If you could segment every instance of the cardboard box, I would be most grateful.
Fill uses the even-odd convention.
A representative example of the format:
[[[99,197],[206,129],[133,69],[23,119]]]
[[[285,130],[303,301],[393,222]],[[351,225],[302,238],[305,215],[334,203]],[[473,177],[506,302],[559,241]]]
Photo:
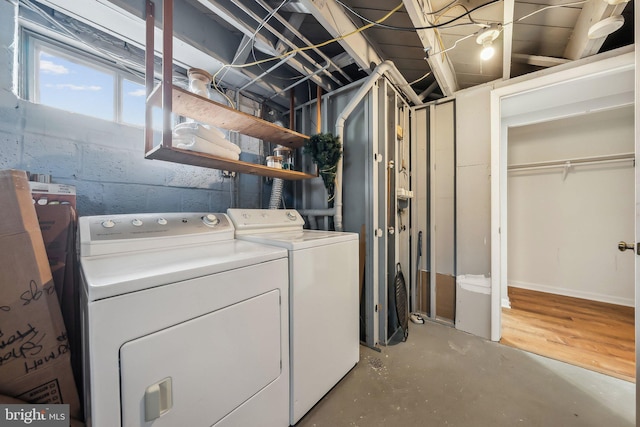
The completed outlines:
[[[77,224],[75,209],[70,205],[35,205],[36,211],[49,263],[69,342],[71,354],[71,360],[74,376],[78,390],[82,391],[81,341],[78,280],[76,272],[75,239]]]
[[[0,215],[3,219],[0,223],[0,393],[32,403],[65,403],[70,405],[70,416],[81,420],[81,411],[77,390],[71,368],[69,344],[47,256],[25,172],[12,170],[0,171]]]
[[[66,204],[71,205],[75,210],[76,206],[76,191],[75,187],[71,185],[34,182],[29,182],[29,187],[30,187],[34,204],[41,205],[47,205]]]
[[[75,219],[75,211],[71,205],[36,205],[36,212],[45,247],[59,300],[61,305],[64,293],[64,282],[69,252],[74,250]]]

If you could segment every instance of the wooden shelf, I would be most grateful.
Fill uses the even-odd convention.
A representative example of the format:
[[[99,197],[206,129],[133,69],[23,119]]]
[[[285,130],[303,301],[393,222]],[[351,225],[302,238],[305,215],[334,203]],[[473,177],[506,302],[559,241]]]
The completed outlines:
[[[209,154],[180,149],[174,147],[168,148],[161,145],[155,147],[145,155],[147,159],[161,160],[190,165],[216,169],[232,171],[287,180],[300,180],[304,179],[315,178],[315,175],[290,170],[273,168],[258,164],[221,158]]]
[[[280,126],[221,104],[173,85],[172,90],[172,109],[175,114],[187,117],[218,127],[234,131],[269,142],[293,148],[298,148],[303,146],[308,136]],[[157,86],[147,101],[159,103],[161,86]]]
[[[260,139],[267,142],[296,149],[303,146],[310,137],[294,131],[234,109],[171,84],[172,79],[173,43],[173,0],[163,0],[162,63],[162,77],[159,86],[154,83],[155,63],[154,59],[155,19],[156,15],[154,2],[147,0],[146,5],[145,87],[147,95],[145,109],[145,158],[154,159],[189,165],[290,180],[300,180],[316,177],[301,172],[272,168],[263,165],[221,158],[209,154],[174,148],[172,144],[172,126],[170,113],[194,119],[198,121]],[[154,147],[154,133],[152,127],[153,107],[160,107],[163,111],[161,145]]]

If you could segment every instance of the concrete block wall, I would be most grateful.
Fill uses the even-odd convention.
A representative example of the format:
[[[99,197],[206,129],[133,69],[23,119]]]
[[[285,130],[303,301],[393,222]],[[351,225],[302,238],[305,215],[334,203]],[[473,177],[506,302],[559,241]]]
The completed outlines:
[[[32,173],[51,174],[53,182],[76,185],[78,215],[92,215],[118,213],[196,211],[223,212],[237,200],[241,201],[240,207],[259,207],[262,177],[237,176],[235,186],[229,178],[223,178],[220,171],[154,160],[144,159],[143,128],[111,122],[24,101],[14,94],[14,59],[16,45],[17,2],[1,0],[0,8],[0,168],[26,170]],[[240,159],[247,161],[260,161],[259,144],[249,138],[240,137],[240,146],[245,152]],[[240,194],[234,196],[232,189]]]

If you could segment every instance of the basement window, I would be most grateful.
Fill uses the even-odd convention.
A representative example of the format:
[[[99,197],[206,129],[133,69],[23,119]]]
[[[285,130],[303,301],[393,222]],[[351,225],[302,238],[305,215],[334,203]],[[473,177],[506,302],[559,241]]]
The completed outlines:
[[[76,113],[131,125],[144,126],[145,114],[145,88],[143,79],[98,56],[86,52],[71,46],[51,40],[29,30],[23,29],[22,34],[23,47],[21,60],[22,96],[29,101]],[[153,123],[161,123],[159,117]]]

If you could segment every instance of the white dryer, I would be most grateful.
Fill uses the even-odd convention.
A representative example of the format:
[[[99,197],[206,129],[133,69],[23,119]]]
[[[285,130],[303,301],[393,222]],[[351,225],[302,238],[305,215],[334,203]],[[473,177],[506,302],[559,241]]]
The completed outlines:
[[[284,249],[235,240],[233,227],[225,214],[169,213],[80,217],[79,225],[85,402],[85,413],[88,426],[98,427],[139,426],[261,426],[287,427],[289,418],[288,280],[287,253]]]
[[[294,210],[229,209],[227,213],[235,226],[237,239],[286,248],[289,254],[290,352],[291,367],[290,372],[290,424],[296,424],[359,360],[359,277],[358,234],[352,233],[304,230],[304,219]]]

